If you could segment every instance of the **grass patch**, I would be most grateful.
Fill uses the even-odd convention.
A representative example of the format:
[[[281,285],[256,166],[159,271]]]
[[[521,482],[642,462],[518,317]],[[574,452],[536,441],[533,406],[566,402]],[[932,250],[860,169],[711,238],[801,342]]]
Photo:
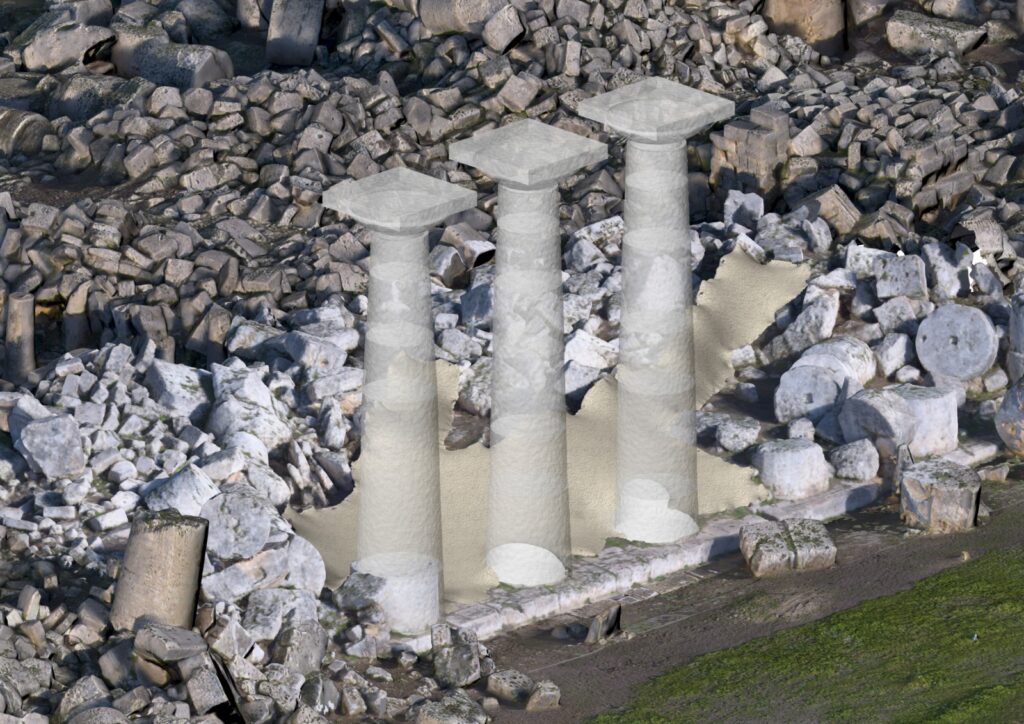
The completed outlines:
[[[595,724],[642,724],[746,720],[776,721],[921,722],[1020,722],[1024,713],[1024,548],[991,553],[920,582],[908,591],[871,601],[813,623],[782,631],[726,650],[704,655],[639,687],[627,709],[604,714],[591,721]]]

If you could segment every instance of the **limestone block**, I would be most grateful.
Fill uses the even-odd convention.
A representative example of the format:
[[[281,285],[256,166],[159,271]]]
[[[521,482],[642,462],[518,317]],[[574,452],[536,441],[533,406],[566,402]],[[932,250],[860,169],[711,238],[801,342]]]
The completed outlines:
[[[845,10],[843,0],[767,0],[763,13],[766,20],[773,31],[780,34],[797,35],[822,54],[835,56],[841,54],[844,48]]]
[[[878,452],[874,445],[868,439],[863,439],[834,448],[830,454],[829,459],[835,470],[836,476],[841,478],[859,480],[871,480],[878,474],[880,460]]]
[[[890,46],[910,56],[934,52],[951,52],[959,56],[973,48],[985,37],[985,28],[898,9],[886,24],[886,36]]]
[[[795,570],[816,570],[830,567],[834,564],[837,550],[822,522],[808,519],[795,519],[743,525],[740,532],[740,549],[752,572],[755,577],[767,577]]]
[[[978,510],[981,479],[973,470],[959,464],[943,460],[928,460],[913,464],[903,471],[900,479],[901,517],[909,524],[935,533],[954,532],[968,530],[975,526]]]
[[[754,464],[757,469],[762,482],[772,491],[776,498],[787,500],[804,498],[827,490],[830,480],[831,471],[826,461],[821,447],[814,442],[804,439],[789,439],[772,441],[761,444],[754,455]]]
[[[116,630],[133,630],[140,619],[189,629],[193,623],[206,540],[207,522],[202,518],[183,516],[172,510],[153,513],[138,513],[134,519],[124,560],[117,582],[110,619]]]
[[[320,33],[324,9],[324,0],[273,0],[273,8],[270,15],[267,38],[266,52],[267,62],[275,65],[288,66],[308,66],[313,60]]]
[[[455,33],[466,33],[479,34],[489,19],[507,5],[507,0],[419,0],[419,18],[425,27],[434,34]]]

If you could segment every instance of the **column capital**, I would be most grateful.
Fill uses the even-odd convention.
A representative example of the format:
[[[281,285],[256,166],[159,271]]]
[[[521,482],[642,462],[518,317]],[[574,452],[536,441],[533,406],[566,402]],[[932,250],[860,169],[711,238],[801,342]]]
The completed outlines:
[[[478,169],[499,182],[523,188],[536,188],[551,185],[582,167],[591,165],[607,158],[607,145],[534,120],[528,119],[477,133],[470,138],[451,144],[448,158]]]
[[[732,117],[736,112],[733,101],[698,90],[664,78],[652,77],[581,101],[576,112],[582,117],[602,123],[606,128],[632,140],[650,143],[671,143],[686,139],[715,123]]]
[[[412,232],[424,230],[439,223],[453,214],[473,208],[476,204],[476,192],[400,166],[356,181],[345,181],[330,188],[323,195],[323,205],[344,216],[349,216],[370,229],[388,232]]]

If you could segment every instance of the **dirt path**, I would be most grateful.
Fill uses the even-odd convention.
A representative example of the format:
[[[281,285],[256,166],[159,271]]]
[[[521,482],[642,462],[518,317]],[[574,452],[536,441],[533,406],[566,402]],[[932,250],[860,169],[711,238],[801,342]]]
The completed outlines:
[[[677,589],[631,603],[625,600],[622,615],[623,629],[634,638],[596,646],[566,643],[550,637],[549,629],[560,620],[524,629],[488,642],[497,662],[526,672],[536,679],[552,678],[561,688],[563,705],[560,711],[540,714],[502,708],[496,722],[577,722],[626,704],[637,686],[704,653],[732,647],[749,640],[812,621],[871,599],[909,589],[915,582],[964,561],[964,551],[972,558],[990,551],[1024,544],[1024,484],[1016,480],[1003,484],[988,484],[982,496],[993,509],[990,522],[969,533],[941,536],[908,535],[893,506],[881,506],[828,525],[839,550],[838,565],[832,569],[765,580],[752,579],[738,553],[656,585],[661,589]],[[650,596],[652,591],[639,590],[638,596]]]

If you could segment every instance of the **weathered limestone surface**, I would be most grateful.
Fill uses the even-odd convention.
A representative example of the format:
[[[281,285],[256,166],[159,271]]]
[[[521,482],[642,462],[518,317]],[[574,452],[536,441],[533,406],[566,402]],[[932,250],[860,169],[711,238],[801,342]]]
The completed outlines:
[[[913,464],[903,471],[900,480],[900,494],[901,516],[908,524],[936,533],[954,532],[968,530],[975,526],[978,513],[981,479],[973,469],[944,460],[929,460]]]
[[[207,533],[207,521],[199,517],[181,515],[172,509],[154,513],[138,513],[134,519],[125,558],[118,578],[110,617],[111,623],[116,630],[134,630],[140,621],[153,622],[190,629],[194,620]]]
[[[372,230],[363,401],[362,475],[356,570],[384,579],[383,604],[394,629],[412,633],[424,630],[439,618],[442,584],[439,462],[433,332],[427,259],[427,227],[475,204],[475,193],[401,167],[331,188],[324,196],[325,205],[360,222]]]
[[[845,45],[844,35],[846,18],[844,0],[768,0],[762,13],[774,32],[799,36],[821,53],[831,55],[840,55]]]
[[[272,64],[285,66],[296,65],[308,65],[312,62],[319,38],[324,8],[324,0],[273,0],[273,6],[269,20],[266,50],[267,61]]]

